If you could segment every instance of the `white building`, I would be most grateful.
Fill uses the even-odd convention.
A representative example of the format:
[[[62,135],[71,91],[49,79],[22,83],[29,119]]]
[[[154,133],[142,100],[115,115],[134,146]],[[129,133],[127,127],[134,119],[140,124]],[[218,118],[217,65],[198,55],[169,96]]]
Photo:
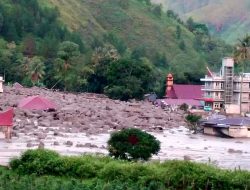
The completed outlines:
[[[214,109],[229,108],[234,110],[231,112],[236,112],[243,113],[250,112],[250,73],[244,73],[240,76],[234,74],[234,59],[230,57],[227,57],[222,59],[222,65],[221,69],[219,73],[212,73],[208,68],[208,75],[201,79],[205,84],[202,88],[204,101],[206,106],[210,106]]]

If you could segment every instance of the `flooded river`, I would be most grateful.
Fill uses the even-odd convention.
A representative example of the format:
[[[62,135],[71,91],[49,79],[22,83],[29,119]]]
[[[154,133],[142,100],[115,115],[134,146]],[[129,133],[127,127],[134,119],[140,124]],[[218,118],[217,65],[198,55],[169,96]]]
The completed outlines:
[[[205,163],[210,163],[218,166],[222,168],[227,168],[232,169],[239,168],[247,170],[250,170],[250,139],[229,139],[190,133],[187,129],[183,127],[166,130],[161,133],[151,133],[161,141],[161,150],[158,155],[153,157],[153,159],[162,160],[167,160],[176,159],[181,160],[185,159]],[[110,134],[87,135],[83,133],[65,133],[60,136],[54,136],[53,134],[49,134],[42,142],[44,143],[44,147],[50,149],[55,150],[64,155],[79,155],[85,153],[98,153],[107,154],[106,143],[109,138]],[[7,165],[11,158],[18,156],[25,150],[30,149],[37,148],[39,143],[36,138],[28,135],[20,134],[19,138],[13,138],[9,143],[4,140],[2,135],[0,138],[0,165]]]

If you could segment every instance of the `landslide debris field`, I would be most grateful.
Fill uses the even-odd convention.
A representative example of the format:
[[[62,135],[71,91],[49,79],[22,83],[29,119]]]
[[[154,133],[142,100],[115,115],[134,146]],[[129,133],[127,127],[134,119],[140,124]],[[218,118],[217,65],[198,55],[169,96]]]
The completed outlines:
[[[4,110],[9,107],[15,107],[14,128],[14,136],[18,136],[21,133],[27,134],[41,139],[46,138],[46,134],[53,131],[55,135],[59,135],[61,133],[82,133],[91,134],[106,133],[112,130],[117,130],[129,127],[137,127],[152,132],[162,131],[167,128],[177,127],[185,124],[182,112],[168,113],[163,110],[159,107],[157,107],[148,102],[140,101],[124,102],[116,100],[111,100],[103,95],[83,93],[79,94],[66,93],[48,90],[35,87],[31,88],[16,88],[7,86],[4,90],[4,94],[0,94],[0,106],[2,110]],[[54,102],[58,107],[56,111],[36,111],[24,110],[17,107],[19,101],[26,97],[38,95],[46,98]]]
[[[131,127],[135,126],[149,132],[161,141],[161,149],[158,155],[154,156],[153,159],[166,160],[170,159],[191,160],[206,163],[212,163],[224,168],[238,168],[250,170],[250,150],[249,152],[250,139],[227,139],[210,136],[206,136],[202,134],[193,134],[187,129],[183,117],[183,113],[179,111],[168,113],[148,102],[123,102],[111,100],[102,95],[92,94],[75,94],[49,91],[49,90],[37,88],[23,88],[17,89],[10,87],[5,87],[3,94],[0,94],[0,106],[2,111],[11,106],[15,107],[14,127],[13,136],[10,142],[6,141],[2,133],[0,133],[0,165],[7,165],[12,158],[18,156],[27,149],[33,149],[39,147],[43,147],[54,150],[65,155],[78,155],[86,153],[108,154],[107,147],[107,142],[111,132],[126,127]],[[35,111],[22,110],[16,107],[21,99],[34,95],[39,95],[49,99],[57,104],[58,108],[55,112]]]

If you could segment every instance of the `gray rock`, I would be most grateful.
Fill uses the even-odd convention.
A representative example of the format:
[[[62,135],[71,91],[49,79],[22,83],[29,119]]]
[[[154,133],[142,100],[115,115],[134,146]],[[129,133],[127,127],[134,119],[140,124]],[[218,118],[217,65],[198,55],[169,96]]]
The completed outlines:
[[[73,142],[72,141],[69,141],[65,142],[65,145],[70,146],[74,145],[73,144]]]
[[[44,149],[45,145],[43,142],[40,142],[38,146],[39,149]]]
[[[28,142],[26,146],[29,147],[34,147],[35,145],[30,142]]]
[[[188,161],[192,160],[190,156],[186,155],[184,155],[184,160]]]
[[[40,133],[37,135],[38,139],[44,139],[48,136],[47,135],[43,133]]]

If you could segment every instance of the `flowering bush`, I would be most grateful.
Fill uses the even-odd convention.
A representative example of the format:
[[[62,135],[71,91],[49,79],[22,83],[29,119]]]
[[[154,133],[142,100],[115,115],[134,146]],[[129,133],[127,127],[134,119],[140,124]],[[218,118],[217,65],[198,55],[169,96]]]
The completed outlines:
[[[109,154],[114,157],[116,158],[128,160],[148,160],[153,154],[157,154],[159,152],[160,148],[160,142],[153,136],[149,134],[138,129],[132,128],[128,128],[130,129],[124,129],[118,132],[113,133],[110,138],[108,142]]]

